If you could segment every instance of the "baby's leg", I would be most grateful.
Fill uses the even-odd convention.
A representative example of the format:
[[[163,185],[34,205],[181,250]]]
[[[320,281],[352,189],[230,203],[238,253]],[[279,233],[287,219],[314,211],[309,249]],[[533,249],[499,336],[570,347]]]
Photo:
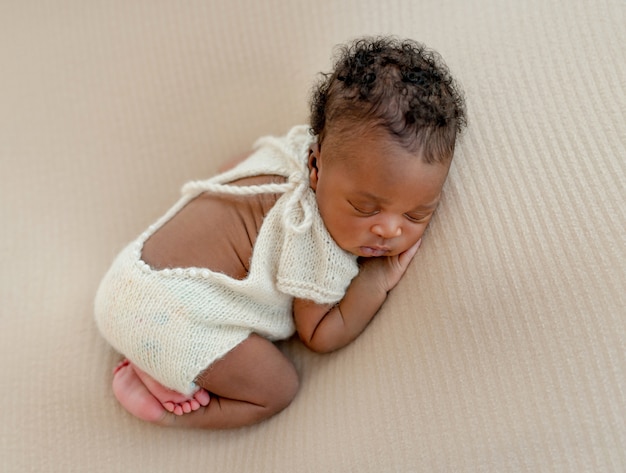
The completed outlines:
[[[197,377],[196,383],[211,393],[211,401],[207,406],[183,416],[166,415],[156,421],[162,425],[218,429],[238,427],[256,423],[277,413],[286,407],[294,398],[298,388],[298,376],[292,363],[269,341],[257,335],[251,336]]]
[[[113,390],[115,395],[122,406],[132,414],[144,420],[154,422],[164,417],[167,411],[180,415],[196,410],[201,406],[207,406],[210,399],[208,393],[203,389],[199,389],[191,398],[171,390],[163,386],[128,360],[125,360],[114,369]]]

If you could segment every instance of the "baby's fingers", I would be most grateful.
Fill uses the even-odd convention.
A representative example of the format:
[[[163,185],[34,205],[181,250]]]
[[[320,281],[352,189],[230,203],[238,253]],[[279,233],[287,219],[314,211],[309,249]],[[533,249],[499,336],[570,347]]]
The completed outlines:
[[[421,244],[422,240],[420,239],[411,247],[402,253],[398,257],[398,261],[401,267],[405,269],[413,258],[417,252]]]

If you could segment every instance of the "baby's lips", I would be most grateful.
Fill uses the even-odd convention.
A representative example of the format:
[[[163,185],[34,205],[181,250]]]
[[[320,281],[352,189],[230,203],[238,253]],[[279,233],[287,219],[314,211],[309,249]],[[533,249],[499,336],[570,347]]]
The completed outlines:
[[[365,257],[378,257],[383,256],[388,253],[389,250],[385,248],[367,247],[361,247],[361,251]]]

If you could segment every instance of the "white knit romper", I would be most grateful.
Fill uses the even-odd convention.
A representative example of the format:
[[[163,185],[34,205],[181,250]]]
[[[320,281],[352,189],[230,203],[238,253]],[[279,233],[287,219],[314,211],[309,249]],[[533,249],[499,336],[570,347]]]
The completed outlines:
[[[256,151],[246,160],[231,170],[207,180],[190,182],[183,187],[181,199],[162,217],[118,255],[100,285],[95,300],[95,317],[99,330],[113,347],[165,386],[187,395],[198,389],[193,380],[204,370],[255,332],[272,341],[288,338],[295,332],[292,310],[293,297],[331,304],[341,301],[350,282],[358,272],[356,257],[338,247],[326,229],[319,214],[314,193],[308,185],[307,159],[309,147],[313,139],[306,126],[296,126],[284,138],[264,137],[255,144]],[[149,237],[192,200],[204,192],[232,194],[283,193],[265,217],[256,240],[247,277],[241,281],[202,267],[153,269],[141,259],[143,246]],[[269,174],[287,177],[286,183],[255,186],[234,186],[227,183],[246,177]]]

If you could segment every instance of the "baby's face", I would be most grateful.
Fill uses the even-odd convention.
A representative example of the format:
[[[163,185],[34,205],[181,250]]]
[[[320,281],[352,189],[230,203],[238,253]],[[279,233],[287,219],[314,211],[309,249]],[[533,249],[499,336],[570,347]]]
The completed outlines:
[[[408,151],[391,139],[382,131],[371,131],[365,132],[345,133],[328,131],[320,148],[313,146],[309,156],[310,181],[315,193],[321,216],[331,236],[342,249],[361,257],[393,256],[401,253],[409,248],[421,238],[438,204],[450,164],[427,164],[417,155]]]

